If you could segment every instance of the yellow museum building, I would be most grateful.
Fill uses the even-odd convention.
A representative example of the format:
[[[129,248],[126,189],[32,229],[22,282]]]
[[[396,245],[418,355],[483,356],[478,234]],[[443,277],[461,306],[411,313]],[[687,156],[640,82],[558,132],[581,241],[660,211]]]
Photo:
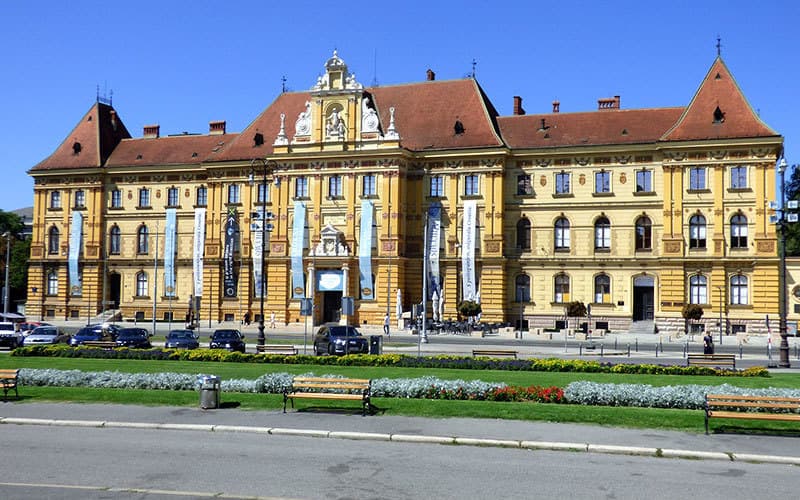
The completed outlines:
[[[398,85],[363,87],[335,52],[309,91],[282,93],[240,133],[229,133],[223,121],[210,122],[208,134],[160,135],[159,125],[145,126],[143,136],[133,138],[111,104],[98,99],[52,155],[28,171],[34,179],[34,222],[26,310],[46,318],[93,318],[104,309],[117,309],[123,318],[183,320],[193,307],[196,320],[214,322],[259,318],[262,281],[266,316],[274,312],[278,323],[302,322],[301,299],[313,298],[313,324],[331,321],[381,325],[388,310],[393,325],[423,297],[423,262],[427,270],[428,310],[443,319],[458,317],[457,304],[463,300],[480,301],[483,320],[546,328],[564,327],[566,303],[576,300],[591,305],[591,329],[627,329],[640,320],[653,321],[661,332],[683,331],[682,307],[689,302],[704,306],[706,328],[713,330],[721,308],[733,332],[764,333],[766,314],[777,318],[779,271],[777,239],[769,201],[776,199],[775,167],[784,139],[757,117],[721,58],[717,57],[686,106],[624,110],[619,96],[600,99],[596,110],[562,114],[556,101],[548,114],[526,114],[517,96],[512,116],[500,116],[475,78],[439,81],[429,69],[425,81]]]

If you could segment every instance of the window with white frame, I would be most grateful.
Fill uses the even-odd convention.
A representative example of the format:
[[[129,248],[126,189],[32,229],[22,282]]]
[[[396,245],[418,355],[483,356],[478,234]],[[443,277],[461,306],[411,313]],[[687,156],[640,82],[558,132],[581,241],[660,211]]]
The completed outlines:
[[[137,254],[148,254],[149,234],[148,229],[146,225],[143,225],[138,228],[137,233]]]
[[[566,218],[562,217],[556,220],[554,228],[555,244],[555,251],[568,251],[570,248],[570,223]]]
[[[148,297],[148,276],[144,271],[140,271],[140,272],[136,274],[136,297]]]
[[[702,275],[692,275],[690,279],[689,287],[690,295],[689,299],[691,304],[707,304],[707,278]]]
[[[594,283],[594,302],[599,304],[602,303],[610,303],[610,277],[606,274],[599,274],[595,276]]]
[[[644,169],[636,171],[636,192],[653,192],[652,179],[652,171],[650,170]]]
[[[477,196],[479,193],[479,179],[478,175],[474,174],[470,174],[465,176],[465,189],[464,194],[467,196]]]
[[[307,177],[302,176],[295,179],[295,198],[308,198],[308,181]]]
[[[730,291],[731,297],[729,302],[733,305],[745,305],[749,303],[748,292],[748,278],[740,273],[731,277],[730,282]]]
[[[519,250],[529,251],[531,248],[531,224],[528,218],[523,217],[518,221],[516,229],[517,229],[517,235],[516,248]]]
[[[48,206],[52,209],[60,209],[62,205],[61,204],[61,192],[59,191],[52,191],[50,194],[50,206]]]
[[[85,190],[77,190],[75,193],[75,208],[85,208],[86,204]]]
[[[115,189],[111,191],[111,208],[122,208],[122,191],[119,189]]]
[[[516,277],[515,282],[515,302],[522,303],[526,303],[530,302],[530,277],[526,274],[521,274]]]
[[[150,190],[147,188],[139,188],[139,202],[138,206],[141,208],[146,208],[150,207]]]
[[[207,186],[199,186],[196,191],[196,205],[199,207],[203,207],[207,206]]]
[[[338,175],[335,175],[328,178],[328,196],[331,198],[342,198],[342,177]]]
[[[179,193],[179,189],[176,187],[170,187],[167,192],[167,206],[172,207],[177,207],[178,205]]]
[[[58,296],[58,273],[54,270],[50,270],[47,276],[47,295],[52,296]]]
[[[430,192],[429,196],[434,197],[443,197],[444,189],[444,177],[437,175],[430,178]]]
[[[262,204],[269,202],[269,185],[262,182],[257,184],[257,203]]]
[[[748,170],[746,166],[737,166],[730,169],[730,185],[731,189],[746,189],[748,186],[747,178],[747,174]]]
[[[51,255],[56,255],[59,253],[60,237],[60,232],[58,228],[52,225],[48,232],[48,253]]]
[[[533,187],[530,174],[519,174],[517,177],[517,195],[529,195],[533,194]]]
[[[704,167],[691,167],[689,174],[689,190],[706,190],[706,171]]]
[[[555,174],[555,194],[570,194],[570,174],[566,172],[559,172]]]
[[[649,217],[643,216],[637,219],[635,223],[635,250],[652,250],[652,223]]]
[[[610,250],[611,232],[610,220],[604,216],[597,219],[595,223],[595,250],[602,250],[600,251]]]
[[[689,221],[689,249],[706,249],[706,218],[699,214],[696,214],[691,217]]]
[[[747,218],[742,214],[735,214],[730,221],[730,244],[731,248],[743,249],[747,249],[748,231]]]
[[[611,193],[611,172],[600,170],[602,171],[595,172],[595,193],[600,194]]]
[[[227,204],[237,204],[241,202],[240,193],[240,185],[236,184],[229,184],[228,187],[228,193]]]
[[[121,232],[120,228],[116,224],[110,229],[109,238],[109,254],[114,255],[120,254],[121,248]]]
[[[570,298],[570,281],[569,276],[562,273],[555,276],[554,281],[554,303],[565,303],[569,302]]]
[[[376,176],[373,174],[363,175],[362,182],[362,196],[367,197],[373,197],[377,195],[377,191]]]

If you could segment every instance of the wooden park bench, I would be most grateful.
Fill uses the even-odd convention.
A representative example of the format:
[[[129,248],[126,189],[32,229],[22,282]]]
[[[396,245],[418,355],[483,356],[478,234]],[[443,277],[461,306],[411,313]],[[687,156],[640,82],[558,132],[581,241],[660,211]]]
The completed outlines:
[[[8,394],[13,388],[17,399],[19,398],[17,385],[19,369],[0,369],[0,385],[2,385],[3,393],[3,402],[7,401]]]
[[[735,354],[687,354],[687,366],[703,366],[724,367],[728,367],[735,370]]]
[[[292,355],[298,355],[298,349],[294,346],[290,345],[274,344],[268,344],[266,345],[256,345],[256,349],[257,353],[262,354],[269,354]]]
[[[518,351],[514,350],[506,350],[484,349],[473,349],[472,352],[473,357],[481,356],[494,357],[511,357],[517,360]]]
[[[294,399],[359,400],[362,405],[362,416],[371,410],[370,395],[371,380],[367,379],[334,378],[318,377],[295,377],[290,389],[284,391],[284,399],[283,410],[285,414],[287,400],[291,400],[292,409],[294,406]]]
[[[111,349],[115,348],[120,347],[115,341],[83,341],[80,345],[87,347],[99,348],[106,349]]]
[[[795,421],[800,422],[800,398],[764,396],[730,395],[707,394],[705,400],[705,430],[707,435],[709,431],[709,418],[715,418]]]

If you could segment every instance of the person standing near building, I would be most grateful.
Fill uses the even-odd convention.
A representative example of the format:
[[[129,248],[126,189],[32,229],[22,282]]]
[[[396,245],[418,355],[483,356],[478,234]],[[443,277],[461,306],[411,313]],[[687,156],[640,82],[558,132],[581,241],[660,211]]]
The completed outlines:
[[[386,313],[384,319],[383,323],[383,327],[384,333],[387,337],[390,336],[390,317],[388,313]]]
[[[709,333],[705,333],[707,334],[703,337],[704,353],[705,354],[714,354],[714,350],[713,339]]]
[[[273,310],[270,314],[270,327],[271,329],[275,329],[276,327],[276,316],[274,311]]]

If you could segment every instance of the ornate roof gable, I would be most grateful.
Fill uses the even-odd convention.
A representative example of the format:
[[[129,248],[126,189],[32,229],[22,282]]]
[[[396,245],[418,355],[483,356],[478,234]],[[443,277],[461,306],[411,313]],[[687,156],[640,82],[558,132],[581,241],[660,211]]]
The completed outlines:
[[[761,137],[779,136],[776,132],[762,122],[753,110],[733,77],[721,57],[717,57],[690,103],[673,127],[661,137],[661,141],[701,140],[726,138]]]

